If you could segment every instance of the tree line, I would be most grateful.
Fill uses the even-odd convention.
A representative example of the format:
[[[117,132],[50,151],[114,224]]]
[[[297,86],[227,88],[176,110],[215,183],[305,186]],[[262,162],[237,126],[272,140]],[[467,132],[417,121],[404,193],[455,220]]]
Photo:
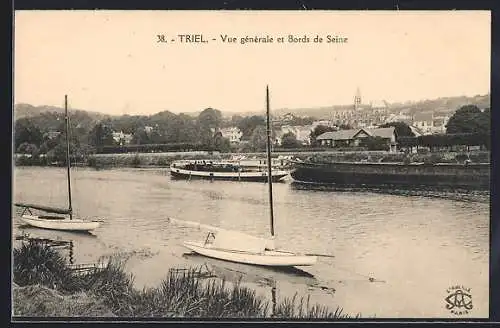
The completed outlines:
[[[260,151],[266,148],[266,138],[265,117],[257,115],[244,117],[236,114],[228,120],[224,120],[220,111],[212,108],[206,108],[197,116],[178,114],[165,111],[150,116],[138,115],[127,115],[106,118],[98,121],[84,111],[71,112],[70,127],[70,147],[71,155],[78,158],[83,158],[93,153],[135,151],[215,150],[223,152],[234,151],[235,146],[230,144],[229,140],[223,137],[219,129],[235,125],[242,133],[240,145],[238,151]],[[395,126],[398,143],[403,146],[421,145],[431,147],[461,143],[480,144],[489,148],[490,124],[490,109],[481,110],[473,105],[465,105],[456,111],[447,124],[446,135],[438,135],[415,137],[411,129],[407,124],[400,122],[387,123],[379,127]],[[65,159],[65,123],[64,114],[53,112],[44,112],[36,116],[21,118],[15,121],[14,132],[14,142],[15,152],[37,157],[42,156],[60,161]],[[325,132],[352,128],[347,125],[332,127],[318,125],[309,135],[311,147],[317,147],[316,138]],[[303,147],[292,132],[281,136],[281,147],[291,149]],[[124,140],[113,139],[113,132],[122,132],[131,136],[130,144],[126,146]],[[367,143],[373,149],[378,149],[384,142],[375,138]],[[275,125],[272,134],[274,140],[280,127]],[[313,118],[300,118],[308,123],[312,122]]]
[[[446,134],[440,134],[423,135],[416,137],[412,135],[401,135],[398,139],[398,144],[402,147],[416,147],[420,146],[429,148],[432,150],[436,149],[451,148],[454,146],[478,146],[483,147],[489,150],[491,146],[491,117],[490,108],[487,108],[482,111],[475,105],[466,105],[459,108],[450,118],[446,126]]]
[[[266,139],[265,116],[254,115],[245,117],[238,115],[234,115],[228,120],[223,119],[221,111],[211,108],[206,108],[197,117],[184,114],[175,114],[168,111],[163,111],[153,115],[124,115],[116,117],[110,117],[97,121],[84,111],[75,111],[70,114],[70,148],[71,156],[82,159],[93,153],[104,153],[138,151],[216,150],[223,152],[234,150],[229,140],[222,135],[219,129],[236,125],[242,133],[241,139],[243,142],[240,151],[259,151],[266,148]],[[14,128],[14,142],[15,152],[29,155],[35,157],[42,155],[56,161],[64,161],[66,146],[65,121],[64,114],[55,112],[44,112],[32,117],[24,117],[16,120]],[[123,136],[131,136],[130,140],[124,140],[113,136],[113,132],[123,132]],[[271,132],[276,136],[278,126]]]

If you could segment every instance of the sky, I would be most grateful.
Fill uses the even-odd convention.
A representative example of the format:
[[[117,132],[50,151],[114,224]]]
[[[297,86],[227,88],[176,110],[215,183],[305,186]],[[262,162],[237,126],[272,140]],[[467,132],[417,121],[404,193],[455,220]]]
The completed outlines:
[[[364,103],[383,100],[397,102],[452,96],[487,94],[490,90],[491,15],[489,11],[192,11],[45,11],[16,11],[14,31],[14,103],[26,103],[36,106],[45,105],[62,106],[67,93],[71,107],[114,115],[131,114],[151,114],[165,110],[173,112],[195,112],[211,107],[227,112],[244,112],[265,110],[265,87],[269,84],[272,108],[302,108],[351,104],[358,87]],[[180,34],[202,34],[207,43],[180,43]],[[273,43],[240,43],[244,37],[273,37]],[[327,43],[327,35],[348,39],[342,43]],[[289,34],[301,40],[306,36],[310,42],[288,43]],[[222,43],[223,35],[238,38],[236,43]],[[167,42],[157,42],[160,34],[165,35]],[[323,39],[321,43],[313,41],[317,35]],[[278,37],[284,37],[284,43],[277,42]]]

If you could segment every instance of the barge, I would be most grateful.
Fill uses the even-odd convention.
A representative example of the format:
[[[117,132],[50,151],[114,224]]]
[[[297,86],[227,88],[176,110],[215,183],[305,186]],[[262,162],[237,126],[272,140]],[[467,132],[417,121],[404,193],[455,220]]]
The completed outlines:
[[[490,189],[490,163],[438,163],[434,164],[420,163],[390,163],[356,162],[333,162],[293,161],[293,169],[290,174],[296,183],[308,183],[373,186],[388,185],[423,186],[458,187],[473,189]]]
[[[170,167],[170,173],[172,178],[179,179],[200,179],[215,180],[238,181],[268,182],[268,174],[262,165],[245,165],[235,161],[220,161],[192,160],[190,161],[177,161],[172,163]],[[285,178],[291,172],[280,168],[273,168],[271,175],[273,182],[278,182]]]

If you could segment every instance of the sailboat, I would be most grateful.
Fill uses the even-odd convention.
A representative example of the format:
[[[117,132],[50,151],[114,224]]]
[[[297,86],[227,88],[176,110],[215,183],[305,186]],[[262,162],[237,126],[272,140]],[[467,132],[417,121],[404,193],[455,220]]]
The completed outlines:
[[[16,203],[13,205],[23,208],[21,216],[21,220],[25,223],[32,226],[40,228],[56,230],[73,231],[90,231],[99,227],[102,221],[94,220],[86,220],[77,218],[73,218],[72,200],[71,193],[71,180],[70,176],[71,170],[70,156],[69,119],[67,101],[67,95],[65,95],[65,111],[66,145],[67,180],[68,194],[68,208],[58,208],[41,205],[24,203]],[[49,214],[44,215],[36,215],[32,213],[32,209],[40,210]]]
[[[190,221],[184,221],[168,218],[170,222],[201,228],[209,231],[205,240],[201,242],[187,241],[183,243],[185,247],[198,254],[213,258],[234,262],[255,265],[280,267],[303,266],[309,266],[315,264],[317,260],[317,256],[308,254],[298,254],[294,252],[276,249],[274,239],[275,239],[273,205],[272,179],[268,179],[269,191],[270,225],[270,238],[264,238],[252,236],[241,232],[223,229]],[[269,88],[267,85],[266,90],[267,138],[267,163],[268,177],[271,177],[271,133],[269,109]]]

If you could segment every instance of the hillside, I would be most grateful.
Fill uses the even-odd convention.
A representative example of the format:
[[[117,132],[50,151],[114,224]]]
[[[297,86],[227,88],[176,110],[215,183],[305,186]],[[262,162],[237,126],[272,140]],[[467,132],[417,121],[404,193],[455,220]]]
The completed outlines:
[[[403,103],[389,103],[388,108],[390,112],[398,112],[403,110],[411,114],[418,112],[424,112],[433,111],[443,113],[452,113],[460,107],[464,105],[471,104],[478,106],[480,108],[490,108],[490,94],[486,95],[477,95],[473,97],[460,96],[452,97],[442,97],[437,99],[418,101],[410,101]],[[292,113],[296,116],[310,116],[319,119],[328,119],[333,112],[348,110],[352,109],[352,105],[333,105],[329,106],[305,108],[282,108],[273,110],[274,116],[281,116],[288,113]],[[16,104],[14,107],[14,115],[15,119],[26,117],[33,117],[45,112],[54,112],[61,113],[65,110],[59,107],[49,106],[34,106],[27,104]],[[114,117],[116,118],[121,116],[107,115],[99,112],[84,110],[80,110],[86,112],[91,118],[97,121],[107,118]],[[244,116],[259,115],[263,115],[263,111],[248,112],[242,113],[223,111],[222,113],[223,117],[228,118],[234,115]],[[200,112],[188,113],[183,113],[192,117],[197,117]],[[160,112],[150,115],[152,116],[162,113]],[[143,115],[131,115],[134,116],[145,116]]]
[[[13,115],[15,120],[22,118],[29,117],[33,117],[38,116],[43,113],[57,113],[61,114],[65,112],[63,107],[49,106],[35,106],[28,104],[15,104],[14,107],[14,111]],[[94,111],[85,110],[81,109],[77,109],[71,108],[70,110],[73,112],[79,111],[80,112],[84,112],[94,120],[98,121],[110,117],[110,115]]]
[[[473,97],[460,96],[454,97],[442,97],[437,99],[417,101],[410,101],[403,103],[388,103],[388,110],[391,112],[398,112],[403,110],[411,114],[418,112],[424,112],[433,111],[443,113],[452,113],[462,106],[469,104],[475,105],[482,109],[483,108],[490,108],[490,94],[485,95],[477,95]],[[286,108],[273,110],[278,115],[283,115],[287,113],[291,113],[297,116],[312,116],[319,119],[328,119],[333,112],[348,110],[352,109],[352,105],[334,105],[330,106],[311,108]],[[369,105],[361,105],[365,107]]]

